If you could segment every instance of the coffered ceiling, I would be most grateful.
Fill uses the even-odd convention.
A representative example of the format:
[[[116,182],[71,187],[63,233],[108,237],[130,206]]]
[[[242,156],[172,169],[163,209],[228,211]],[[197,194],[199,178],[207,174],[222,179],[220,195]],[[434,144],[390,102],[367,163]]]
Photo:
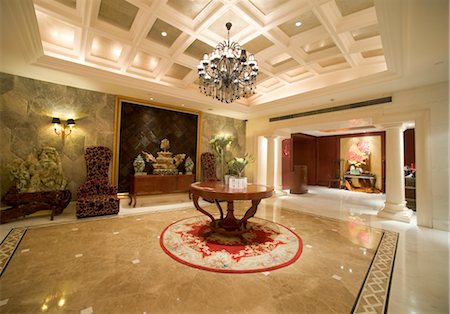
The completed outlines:
[[[34,37],[29,39],[29,46],[43,46],[29,56],[30,62],[41,66],[104,80],[112,80],[117,84],[144,91],[149,98],[164,95],[183,100],[183,104],[206,108],[216,108],[224,105],[217,101],[200,93],[198,87],[197,65],[203,54],[211,52],[218,43],[226,39],[227,33],[225,23],[229,21],[233,24],[230,32],[231,40],[237,42],[249,52],[254,53],[259,65],[256,94],[227,105],[231,109],[245,114],[285,103],[300,103],[303,96],[335,86],[339,87],[365,79],[380,79],[383,74],[396,74],[403,69],[393,42],[397,39],[385,31],[395,25],[389,21],[382,7],[376,7],[373,0],[141,0],[33,0],[33,13]]]

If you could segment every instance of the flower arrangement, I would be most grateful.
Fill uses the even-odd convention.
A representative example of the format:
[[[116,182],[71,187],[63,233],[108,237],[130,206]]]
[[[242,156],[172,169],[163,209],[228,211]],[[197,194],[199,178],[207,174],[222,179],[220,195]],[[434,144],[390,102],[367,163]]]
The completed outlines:
[[[246,153],[244,157],[235,157],[231,160],[228,163],[229,169],[238,175],[238,177],[242,177],[242,176],[244,172],[245,168],[249,163],[254,161],[254,158],[248,154],[247,155]]]
[[[348,162],[352,165],[359,167],[366,164],[366,161],[370,154],[370,147],[369,143],[365,141],[361,141],[361,142],[356,143],[351,146],[348,152],[347,157]]]
[[[209,142],[214,155],[220,167],[220,172],[221,170],[220,176],[222,180],[224,176],[227,171],[225,168],[227,164],[226,159],[226,150],[229,145],[233,142],[233,137],[230,135],[224,135],[220,134],[213,137]]]
[[[213,151],[216,155],[220,155],[224,153],[226,149],[226,147],[232,143],[233,139],[234,138],[230,135],[215,135],[209,142]]]

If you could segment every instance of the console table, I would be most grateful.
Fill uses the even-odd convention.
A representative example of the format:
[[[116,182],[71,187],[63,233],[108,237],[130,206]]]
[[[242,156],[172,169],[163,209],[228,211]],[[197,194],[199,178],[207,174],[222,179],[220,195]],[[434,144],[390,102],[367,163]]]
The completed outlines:
[[[351,174],[347,173],[343,176],[345,180],[352,179],[365,180],[369,180],[370,182],[372,191],[376,190],[375,189],[376,179],[376,175],[374,174]]]
[[[0,216],[0,223],[4,223],[20,217],[24,217],[37,211],[46,210],[51,210],[50,220],[54,220],[54,215],[60,215],[70,202],[71,198],[71,192],[68,190],[61,190],[37,192],[27,192],[19,193],[15,187],[11,187],[2,199],[4,203],[12,207],[1,211]]]
[[[189,190],[190,184],[194,182],[194,175],[180,174],[182,175],[130,175],[130,189],[129,196],[130,200],[129,205],[130,205],[134,202],[133,207],[136,207],[136,196],[141,195],[160,194],[164,193],[181,192],[188,192]]]
[[[258,206],[263,198],[271,197],[273,193],[273,187],[261,185],[250,184],[244,189],[232,189],[228,186],[216,181],[209,181],[207,182],[198,182],[191,184],[191,191],[193,202],[197,210],[209,217],[211,220],[210,228],[215,232],[227,235],[239,235],[247,232],[246,228],[247,220],[255,215]],[[199,197],[206,199],[214,200],[220,212],[220,218],[218,219],[201,207],[198,202]],[[251,200],[252,204],[241,219],[237,219],[234,215],[234,200]],[[227,214],[224,219],[220,201],[227,201]]]

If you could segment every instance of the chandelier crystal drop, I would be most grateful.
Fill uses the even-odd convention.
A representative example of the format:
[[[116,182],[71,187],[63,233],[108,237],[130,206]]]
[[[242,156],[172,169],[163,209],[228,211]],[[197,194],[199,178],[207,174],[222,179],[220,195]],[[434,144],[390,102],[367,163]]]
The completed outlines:
[[[229,21],[226,25],[228,32],[228,40],[222,42],[218,44],[213,52],[209,54],[205,53],[203,58],[197,67],[199,76],[199,88],[201,92],[218,100],[225,103],[231,103],[241,97],[248,97],[255,93],[256,85],[256,77],[258,73],[258,66],[253,54],[247,55],[246,50],[242,49],[238,43],[230,42],[230,29],[232,25]]]

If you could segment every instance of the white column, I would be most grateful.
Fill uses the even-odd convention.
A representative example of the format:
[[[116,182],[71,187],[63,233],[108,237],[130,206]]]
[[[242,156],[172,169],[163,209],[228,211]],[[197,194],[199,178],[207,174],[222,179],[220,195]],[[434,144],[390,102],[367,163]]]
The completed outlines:
[[[404,171],[404,151],[403,134],[404,128],[401,123],[394,123],[396,124],[384,125],[386,132],[386,199],[384,208],[378,213],[378,217],[389,218],[395,220],[410,222],[412,211],[406,207],[405,194]]]
[[[257,159],[257,170],[256,183],[259,184],[266,185],[267,181],[267,155],[268,157],[267,150],[267,139],[263,136],[258,136],[257,149],[258,154]]]
[[[415,135],[416,179],[416,209],[417,225],[426,227],[433,228],[433,211],[432,192],[433,190],[431,176],[432,167],[431,167],[430,144],[430,136],[429,113],[427,112],[415,120]]]
[[[279,135],[275,138],[274,149],[274,186],[276,190],[281,192],[282,190],[282,139]]]
[[[270,136],[267,139],[267,185],[275,187],[275,137]]]

